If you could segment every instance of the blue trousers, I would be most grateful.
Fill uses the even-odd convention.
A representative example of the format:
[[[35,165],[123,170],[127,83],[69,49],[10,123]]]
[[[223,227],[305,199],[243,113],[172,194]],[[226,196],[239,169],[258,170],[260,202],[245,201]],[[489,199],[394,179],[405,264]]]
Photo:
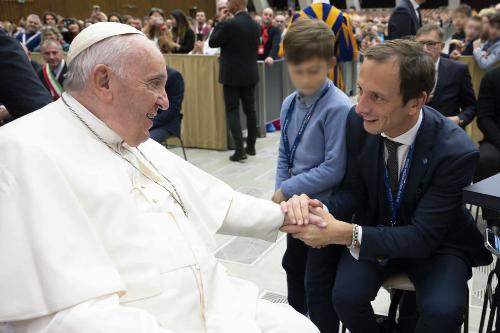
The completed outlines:
[[[157,128],[152,128],[150,131],[150,138],[160,143],[161,143],[171,136],[170,132],[168,131],[166,127],[155,127]]]
[[[344,249],[338,265],[332,298],[334,307],[341,321],[352,333],[379,332],[374,313],[370,303],[375,297],[384,280],[390,275],[400,272],[406,272],[416,288],[416,300],[419,317],[415,332],[420,333],[455,333],[461,326],[466,305],[467,280],[471,277],[471,268],[459,257],[452,255],[437,255],[424,259],[394,259],[383,265],[377,261],[357,260],[353,258],[349,251]]]
[[[335,279],[336,267],[341,254],[342,247],[338,246],[329,246],[319,250],[310,248],[301,241],[293,238],[287,234],[287,248],[282,263],[287,275],[288,300],[290,305],[296,310],[304,315],[308,314],[312,322],[320,329],[321,333],[338,333],[339,321],[332,304],[332,290]]]

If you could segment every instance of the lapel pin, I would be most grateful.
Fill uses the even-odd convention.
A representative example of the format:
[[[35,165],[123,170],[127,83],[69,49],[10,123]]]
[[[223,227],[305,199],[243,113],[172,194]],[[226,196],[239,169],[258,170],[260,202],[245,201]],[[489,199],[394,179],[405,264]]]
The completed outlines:
[[[425,157],[422,161],[423,166],[424,165],[427,165],[428,161],[427,157],[426,159]]]

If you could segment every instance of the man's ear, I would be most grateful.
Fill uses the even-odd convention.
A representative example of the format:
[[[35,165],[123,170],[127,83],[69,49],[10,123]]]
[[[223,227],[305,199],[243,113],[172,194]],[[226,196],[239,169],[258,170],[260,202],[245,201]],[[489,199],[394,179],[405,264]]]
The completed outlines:
[[[413,115],[419,112],[420,110],[425,104],[429,96],[427,93],[428,92],[422,92],[420,96],[417,97],[412,99],[409,101],[410,105],[410,114]]]
[[[110,86],[111,70],[108,66],[103,64],[99,64],[93,68],[90,79],[91,85],[92,83],[91,89],[93,93],[97,96],[103,101],[108,102],[112,100],[112,96]]]

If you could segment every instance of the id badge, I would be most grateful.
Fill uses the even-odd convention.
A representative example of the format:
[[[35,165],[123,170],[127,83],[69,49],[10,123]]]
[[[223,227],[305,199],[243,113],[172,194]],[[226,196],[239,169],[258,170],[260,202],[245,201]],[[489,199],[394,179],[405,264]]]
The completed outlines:
[[[262,44],[260,44],[258,48],[258,54],[260,55],[264,54],[264,45]]]

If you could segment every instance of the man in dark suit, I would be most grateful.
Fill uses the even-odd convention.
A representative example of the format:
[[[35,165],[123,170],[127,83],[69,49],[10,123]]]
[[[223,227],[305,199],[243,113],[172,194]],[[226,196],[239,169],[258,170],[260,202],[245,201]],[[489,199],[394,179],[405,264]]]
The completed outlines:
[[[255,146],[257,134],[257,121],[255,107],[255,86],[258,81],[257,50],[259,44],[260,28],[246,11],[247,0],[228,0],[228,10],[219,13],[219,23],[214,29],[209,40],[209,46],[213,48],[221,47],[219,82],[223,84],[225,105],[230,129],[235,143],[236,149],[230,160],[239,161],[247,158],[247,154],[256,155]],[[246,115],[248,132],[246,149],[244,149],[239,113],[239,104],[240,98]],[[231,13],[235,18],[230,18]]]
[[[388,25],[388,38],[389,40],[401,38],[407,36],[415,36],[416,32],[422,25],[422,18],[420,9],[420,5],[424,3],[427,0],[401,0],[400,4],[396,7],[390,17]]]
[[[43,107],[52,101],[49,95],[37,77],[29,60],[19,42],[15,39],[7,35],[0,28],[0,73],[2,73],[2,80],[0,80],[0,103],[4,104],[12,117],[17,118]]]
[[[335,192],[325,204],[335,217],[324,211],[318,201],[309,201],[306,196],[292,198],[288,204],[288,211],[294,211],[292,219],[303,221],[301,206],[310,204],[312,211],[328,221],[326,228],[292,226],[281,228],[315,248],[331,244],[346,245],[338,264],[332,296],[333,303],[339,318],[352,333],[379,332],[371,304],[386,277],[398,272],[406,272],[416,288],[419,318],[415,332],[456,332],[462,323],[466,299],[467,281],[471,276],[471,266],[491,263],[491,257],[484,247],[482,238],[471,215],[462,202],[462,188],[470,184],[479,155],[473,143],[464,131],[433,109],[423,105],[434,84],[434,63],[418,43],[406,40],[397,40],[378,45],[366,50],[358,79],[359,103],[348,116],[346,128],[347,158],[347,173],[339,190]]]
[[[62,95],[63,89],[64,76],[67,71],[67,67],[63,56],[63,52],[60,42],[50,39],[48,39],[43,42],[40,49],[45,62],[41,69],[38,70],[37,74],[40,80],[52,96],[54,101],[56,100]]]
[[[477,122],[479,129],[484,133],[484,139],[480,144],[480,158],[474,181],[479,181],[494,175],[500,172],[500,66],[496,68],[487,72],[481,82],[478,100],[478,107]],[[483,218],[487,220],[489,226],[500,226],[500,216],[499,212],[483,208]]]
[[[166,110],[159,110],[157,115],[153,120],[153,125],[150,131],[150,137],[154,140],[161,143],[169,137],[171,136],[180,137],[181,133],[181,112],[184,95],[185,87],[184,81],[182,75],[176,70],[167,66],[167,80],[165,88],[169,102],[169,108]]]
[[[472,86],[471,77],[467,65],[463,63],[441,57],[441,52],[444,45],[443,40],[444,34],[442,29],[438,25],[430,24],[424,26],[417,31],[416,40],[422,44],[425,50],[433,59],[437,69],[436,76],[437,80],[428,100],[427,104],[461,127],[467,126],[474,118],[476,111],[476,98]]]

